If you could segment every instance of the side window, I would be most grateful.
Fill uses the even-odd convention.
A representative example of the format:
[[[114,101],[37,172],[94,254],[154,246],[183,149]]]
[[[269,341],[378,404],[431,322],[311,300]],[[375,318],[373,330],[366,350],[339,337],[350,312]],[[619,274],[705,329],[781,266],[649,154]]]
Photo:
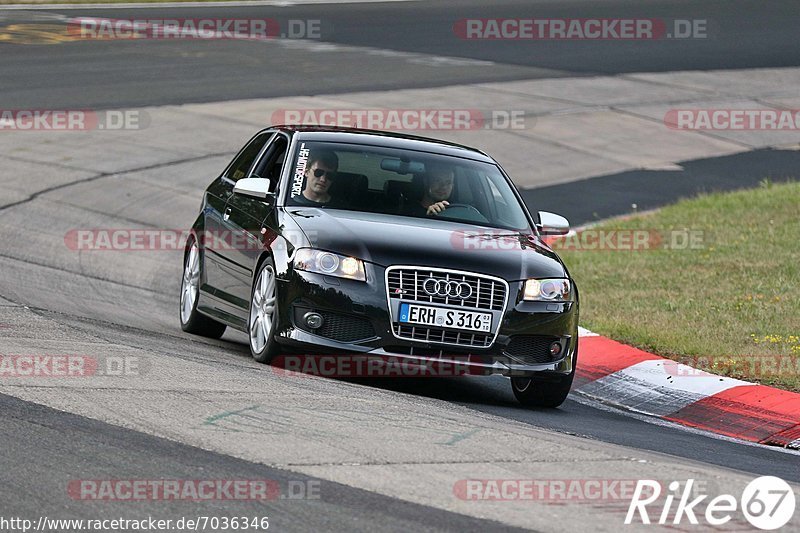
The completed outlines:
[[[225,176],[233,181],[237,181],[242,178],[247,177],[247,173],[266,142],[271,138],[274,132],[266,132],[258,135],[249,142],[240,152],[233,161],[226,172]]]
[[[286,157],[286,153],[288,146],[288,139],[279,133],[267,148],[262,156],[254,168],[253,174],[270,180],[271,184],[270,189],[274,191],[281,174]]]

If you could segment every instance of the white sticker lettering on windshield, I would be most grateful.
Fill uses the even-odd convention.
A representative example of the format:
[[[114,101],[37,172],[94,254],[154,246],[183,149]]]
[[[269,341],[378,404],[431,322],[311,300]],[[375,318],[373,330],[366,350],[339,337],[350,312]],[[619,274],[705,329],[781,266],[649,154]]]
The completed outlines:
[[[291,197],[293,198],[300,195],[302,191],[302,186],[305,175],[309,152],[309,150],[305,147],[305,143],[302,143],[298,152],[298,155],[291,192]]]

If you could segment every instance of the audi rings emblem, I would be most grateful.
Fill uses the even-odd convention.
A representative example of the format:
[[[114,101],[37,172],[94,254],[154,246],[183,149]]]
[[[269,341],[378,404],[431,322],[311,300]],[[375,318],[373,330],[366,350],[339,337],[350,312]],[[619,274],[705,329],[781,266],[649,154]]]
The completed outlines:
[[[425,279],[422,286],[425,293],[431,296],[447,297],[465,300],[472,296],[473,288],[466,282],[441,280],[432,277]]]

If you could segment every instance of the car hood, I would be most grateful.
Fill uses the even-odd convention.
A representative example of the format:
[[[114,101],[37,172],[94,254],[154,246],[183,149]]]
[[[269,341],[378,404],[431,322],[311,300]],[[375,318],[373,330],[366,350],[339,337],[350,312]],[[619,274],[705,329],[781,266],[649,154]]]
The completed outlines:
[[[299,207],[290,207],[285,210],[304,232],[313,247],[359,258],[384,267],[395,265],[414,265],[447,268],[499,276],[510,282],[535,277],[566,277],[566,271],[557,255],[534,234],[495,229],[440,220],[361,212]]]

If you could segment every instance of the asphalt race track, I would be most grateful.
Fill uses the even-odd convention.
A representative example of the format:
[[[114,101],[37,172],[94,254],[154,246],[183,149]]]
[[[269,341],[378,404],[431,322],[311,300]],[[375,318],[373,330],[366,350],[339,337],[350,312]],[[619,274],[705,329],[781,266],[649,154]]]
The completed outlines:
[[[259,18],[320,20],[322,41],[346,51],[351,46],[351,54],[337,55],[308,46],[286,46],[277,57],[266,53],[259,43],[242,42],[164,41],[144,48],[134,43],[90,42],[77,47],[51,46],[21,48],[0,57],[0,68],[14,76],[3,76],[0,86],[6,106],[126,107],[295,95],[329,94],[367,90],[441,86],[491,81],[642,72],[796,66],[800,58],[794,35],[800,15],[792,1],[773,2],[712,0],[694,4],[675,0],[652,2],[645,6],[629,1],[593,2],[587,1],[491,2],[469,0],[462,2],[411,2],[367,3],[345,8],[332,4],[267,7],[152,8],[145,11],[120,9],[83,9],[4,12],[6,23],[55,23],[63,17],[91,16],[120,19],[161,18]],[[575,13],[588,17],[641,17],[673,19],[708,19],[708,38],[699,43],[695,40],[530,42],[498,41],[466,41],[454,37],[453,23],[460,18],[567,17]],[[417,61],[412,68],[398,69],[391,52],[460,59],[449,67],[447,61]],[[365,50],[383,50],[384,54],[365,54]]]
[[[459,497],[455,486],[467,479],[697,479],[713,494],[738,493],[754,477],[771,474],[800,485],[799,453],[740,443],[621,412],[574,395],[558,410],[520,409],[503,377],[359,380],[288,376],[251,360],[244,335],[228,331],[219,342],[182,333],[178,320],[181,250],[142,253],[80,252],[65,246],[65,233],[77,228],[187,228],[196,215],[200,193],[260,122],[246,117],[247,100],[406,90],[447,91],[476,84],[675,72],[800,67],[799,12],[794,1],[610,1],[403,2],[272,6],[0,9],[0,109],[115,109],[147,107],[154,128],[140,132],[0,132],[0,355],[78,354],[101,362],[136,361],[135,370],[81,378],[0,377],[0,518],[123,518],[222,516],[269,517],[270,528],[279,531],[576,531],[589,525],[600,531],[618,531],[629,501],[577,502],[557,506],[540,501],[472,501]],[[755,185],[767,175],[777,181],[795,177],[800,152],[795,148],[751,150],[742,143],[741,152],[695,158],[678,172],[634,167],[545,185],[520,183],[527,203],[552,206],[576,224],[628,212],[632,202],[647,210],[702,191]],[[36,37],[30,24],[60,25],[77,16],[119,18],[232,18],[321,19],[323,39],[283,45],[240,41],[71,42],[23,44]],[[453,22],[460,18],[545,17],[654,17],[709,20],[709,39],[699,42],[470,42],[453,38]],[[273,480],[282,494],[271,500],[105,501],[76,497],[72,489],[79,480]],[[800,99],[798,87],[787,82],[780,97]],[[234,119],[220,111],[226,104],[243,107]],[[750,526],[739,517],[727,526],[744,530]],[[490,131],[473,136],[481,149]],[[565,200],[566,196],[592,199],[581,204]],[[529,165],[522,153],[510,165]],[[800,530],[796,518],[785,530]]]

